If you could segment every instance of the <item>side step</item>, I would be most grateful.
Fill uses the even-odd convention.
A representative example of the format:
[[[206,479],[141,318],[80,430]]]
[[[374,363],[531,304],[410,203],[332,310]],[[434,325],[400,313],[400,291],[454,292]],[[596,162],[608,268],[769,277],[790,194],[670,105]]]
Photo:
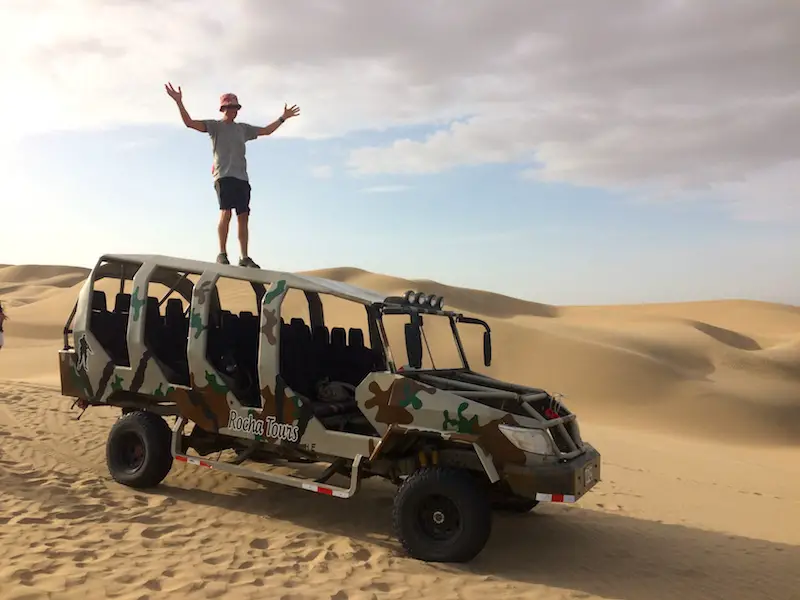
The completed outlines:
[[[285,485],[339,498],[350,498],[360,489],[360,466],[363,456],[359,453],[353,461],[349,488],[325,485],[321,485],[310,479],[304,479],[283,475],[268,473],[250,469],[227,462],[202,459],[198,457],[184,454],[179,451],[179,444],[186,421],[183,417],[179,417],[172,432],[171,451],[173,458],[177,461],[203,467],[227,472],[239,476],[261,480]]]

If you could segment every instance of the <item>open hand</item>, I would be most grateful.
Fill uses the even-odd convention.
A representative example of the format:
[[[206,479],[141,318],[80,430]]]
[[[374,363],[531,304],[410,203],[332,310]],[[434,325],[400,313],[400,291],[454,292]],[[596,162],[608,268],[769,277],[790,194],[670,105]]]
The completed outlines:
[[[299,106],[298,108],[296,104],[291,107],[287,107],[287,105],[285,102],[284,108],[283,115],[282,115],[284,119],[288,119],[294,117],[298,115],[300,111]]]
[[[182,87],[178,86],[177,90],[173,87],[171,83],[165,84],[165,88],[168,94],[174,101],[179,102],[182,100],[182,93],[181,88]]]

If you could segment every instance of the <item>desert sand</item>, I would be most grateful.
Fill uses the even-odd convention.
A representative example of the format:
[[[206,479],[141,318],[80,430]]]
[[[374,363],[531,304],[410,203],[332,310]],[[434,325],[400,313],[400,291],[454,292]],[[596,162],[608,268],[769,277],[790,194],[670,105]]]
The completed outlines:
[[[59,395],[56,353],[61,343],[61,331],[87,271],[71,267],[0,266],[0,296],[10,316],[0,362],[0,599],[30,598],[264,598],[279,599],[560,598],[784,600],[800,596],[800,307],[757,302],[733,301],[594,307],[540,305],[482,291],[404,280],[347,268],[314,273],[396,294],[415,288],[444,295],[448,306],[486,318],[494,333],[493,375],[563,393],[568,406],[579,414],[582,435],[603,453],[602,483],[575,505],[542,504],[528,515],[497,515],[489,545],[468,565],[425,564],[404,557],[390,530],[392,486],[369,480],[349,502],[176,463],[163,485],[145,493],[114,484],[105,469],[104,442],[118,410],[89,409],[78,422],[70,400]],[[478,336],[467,345],[479,366]],[[349,317],[343,313],[326,310],[326,318]]]

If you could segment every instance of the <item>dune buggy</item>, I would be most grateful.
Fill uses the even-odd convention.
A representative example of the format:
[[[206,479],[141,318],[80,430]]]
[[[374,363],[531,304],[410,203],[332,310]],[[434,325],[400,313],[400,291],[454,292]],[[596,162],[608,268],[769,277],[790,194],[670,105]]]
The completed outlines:
[[[480,327],[484,366],[491,366],[491,331],[486,321],[445,309],[442,297],[413,291],[395,297],[324,278],[153,255],[103,255],[83,285],[64,330],[64,347],[59,351],[61,390],[84,410],[91,406],[111,406],[123,409],[107,439],[107,464],[112,478],[135,489],[156,486],[166,477],[176,461],[345,499],[356,494],[364,477],[381,477],[397,485],[392,521],[398,538],[408,555],[426,561],[468,562],[482,550],[490,535],[492,510],[529,511],[539,502],[575,502],[600,480],[600,454],[580,437],[576,416],[548,391],[499,380],[471,369],[462,341],[463,327]],[[452,369],[425,365],[423,348],[430,319],[447,324],[459,361]],[[334,297],[362,307],[367,326],[360,328],[327,323],[322,299]],[[221,305],[220,280],[242,282],[252,294],[251,310],[232,310]],[[271,472],[268,466],[279,460],[328,466],[318,477],[308,478]],[[288,316],[284,300],[289,293],[300,294],[309,319]],[[392,316],[402,319],[402,344],[390,344],[385,320]],[[347,487],[326,483],[336,474],[350,479]],[[100,283],[113,283],[113,308]],[[224,451],[232,456],[229,460],[208,457]],[[405,364],[397,365],[392,353],[405,355]],[[172,428],[165,419],[176,417]]]

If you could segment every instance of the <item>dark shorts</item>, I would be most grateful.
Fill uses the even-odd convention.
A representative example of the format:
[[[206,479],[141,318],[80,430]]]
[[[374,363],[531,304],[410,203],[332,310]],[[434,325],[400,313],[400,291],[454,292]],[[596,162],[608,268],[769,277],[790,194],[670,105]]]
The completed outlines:
[[[233,177],[222,177],[215,182],[215,188],[221,210],[235,210],[237,214],[248,214],[250,211],[249,205],[250,203],[251,189],[249,182]]]

